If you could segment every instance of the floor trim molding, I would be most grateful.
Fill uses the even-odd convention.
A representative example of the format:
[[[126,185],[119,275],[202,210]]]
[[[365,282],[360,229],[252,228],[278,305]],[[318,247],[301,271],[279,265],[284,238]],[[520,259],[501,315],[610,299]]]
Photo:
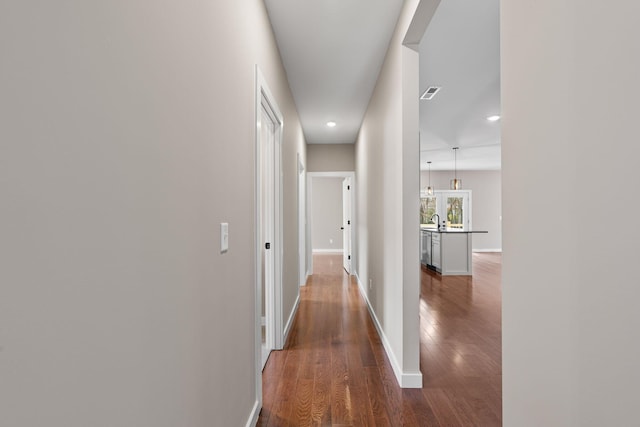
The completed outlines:
[[[358,275],[355,274],[360,293],[366,302],[369,313],[383,344],[385,351],[390,362],[398,383],[401,388],[422,388],[423,377],[421,371],[413,372],[403,372],[400,366],[389,342],[385,334],[369,300],[364,287]]]
[[[260,412],[261,408],[258,400],[256,400],[253,407],[248,420],[246,424],[246,427],[252,427],[256,426]]]
[[[299,306],[300,300],[300,293],[299,291],[295,302],[291,312],[284,329],[283,336],[283,346],[286,344],[289,333],[293,324],[293,321],[297,312]]]
[[[344,253],[344,249],[313,249],[312,252],[314,254],[318,254],[335,255],[339,254],[341,255]]]

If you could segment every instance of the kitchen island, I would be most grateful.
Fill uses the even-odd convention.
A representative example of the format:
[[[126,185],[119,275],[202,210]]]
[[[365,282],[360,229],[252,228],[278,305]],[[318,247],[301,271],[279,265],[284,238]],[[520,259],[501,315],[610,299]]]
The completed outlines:
[[[453,229],[441,229],[421,227],[420,249],[421,255],[421,262],[425,267],[435,271],[443,275],[472,275],[472,235],[475,233],[487,233],[487,231],[477,231]]]

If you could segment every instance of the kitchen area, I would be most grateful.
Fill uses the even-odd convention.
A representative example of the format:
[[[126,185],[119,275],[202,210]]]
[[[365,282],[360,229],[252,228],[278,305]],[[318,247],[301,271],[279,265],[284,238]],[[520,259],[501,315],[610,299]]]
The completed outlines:
[[[442,3],[439,7],[420,44],[420,113],[419,122],[420,166],[420,261],[423,268],[441,275],[473,275],[472,253],[498,253],[502,252],[501,119],[499,9],[495,3],[493,8],[484,3],[454,2]]]
[[[487,231],[472,229],[472,215],[471,208],[472,194],[471,190],[448,190],[446,191],[432,191],[430,195],[426,191],[421,195],[420,214],[420,258],[422,267],[443,275],[472,275],[472,266],[473,234],[487,233]]]

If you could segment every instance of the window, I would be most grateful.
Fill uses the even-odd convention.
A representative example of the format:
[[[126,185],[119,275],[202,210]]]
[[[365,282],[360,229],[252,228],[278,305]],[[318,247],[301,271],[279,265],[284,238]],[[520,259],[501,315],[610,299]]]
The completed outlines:
[[[421,193],[420,204],[420,223],[422,228],[437,228],[436,222],[431,220],[434,214],[438,213],[441,223],[445,222],[447,229],[460,230],[472,230],[471,194],[471,190],[436,190],[434,196],[427,196],[426,193]]]
[[[464,229],[464,218],[465,220],[464,211],[464,197],[447,197],[447,203],[446,224],[447,228],[460,229]]]
[[[428,196],[426,197],[421,197],[420,214],[420,221],[421,227],[428,228],[436,228],[437,224],[435,222],[432,218],[437,212],[437,198],[434,196]]]

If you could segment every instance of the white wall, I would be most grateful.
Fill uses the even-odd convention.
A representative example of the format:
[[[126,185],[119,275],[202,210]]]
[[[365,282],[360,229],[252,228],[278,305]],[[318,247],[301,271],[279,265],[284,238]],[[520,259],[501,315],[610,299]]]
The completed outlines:
[[[597,2],[543,0],[535,2],[501,1],[503,229],[503,389],[504,426],[628,426],[637,424],[640,345],[638,338],[640,289],[637,270],[640,229],[636,218],[639,207],[637,185],[640,181],[638,129],[640,86],[640,59],[637,54],[640,29],[637,24],[640,4],[631,1]],[[618,224],[614,218],[628,218]]]
[[[419,316],[418,311],[419,289],[419,246],[418,242],[419,216],[419,157],[418,134],[418,54],[401,44],[417,6],[418,1],[406,1],[402,11],[356,143],[356,172],[358,185],[357,208],[357,236],[359,251],[356,263],[359,279],[382,329],[387,351],[401,384],[421,386],[421,375],[419,371]]]
[[[307,152],[308,172],[355,171],[355,144],[307,144]]]
[[[487,234],[473,234],[473,251],[500,251],[502,247],[502,226],[501,217],[502,213],[501,192],[501,171],[458,171],[458,176],[462,181],[462,188],[466,190],[472,190],[472,229],[477,230],[489,231]],[[431,184],[437,190],[449,190],[449,182],[453,175],[453,171],[431,171]],[[429,185],[428,171],[422,171],[420,188],[424,189]]]
[[[312,210],[311,214],[312,222],[312,247],[314,251],[325,252],[330,251],[339,252],[343,250],[343,231],[339,229],[343,224],[343,196],[342,185],[344,178],[318,177],[313,177],[312,181],[311,204]]]
[[[254,190],[255,64],[259,64],[284,115],[284,241],[285,317],[297,296],[296,153],[306,154],[304,139],[262,0],[233,2],[165,1],[58,2],[5,0],[0,7],[0,195],[0,260],[0,425],[17,427],[152,426],[240,426],[246,423],[257,399],[254,342]],[[219,222],[229,221],[230,252],[219,253]]]

